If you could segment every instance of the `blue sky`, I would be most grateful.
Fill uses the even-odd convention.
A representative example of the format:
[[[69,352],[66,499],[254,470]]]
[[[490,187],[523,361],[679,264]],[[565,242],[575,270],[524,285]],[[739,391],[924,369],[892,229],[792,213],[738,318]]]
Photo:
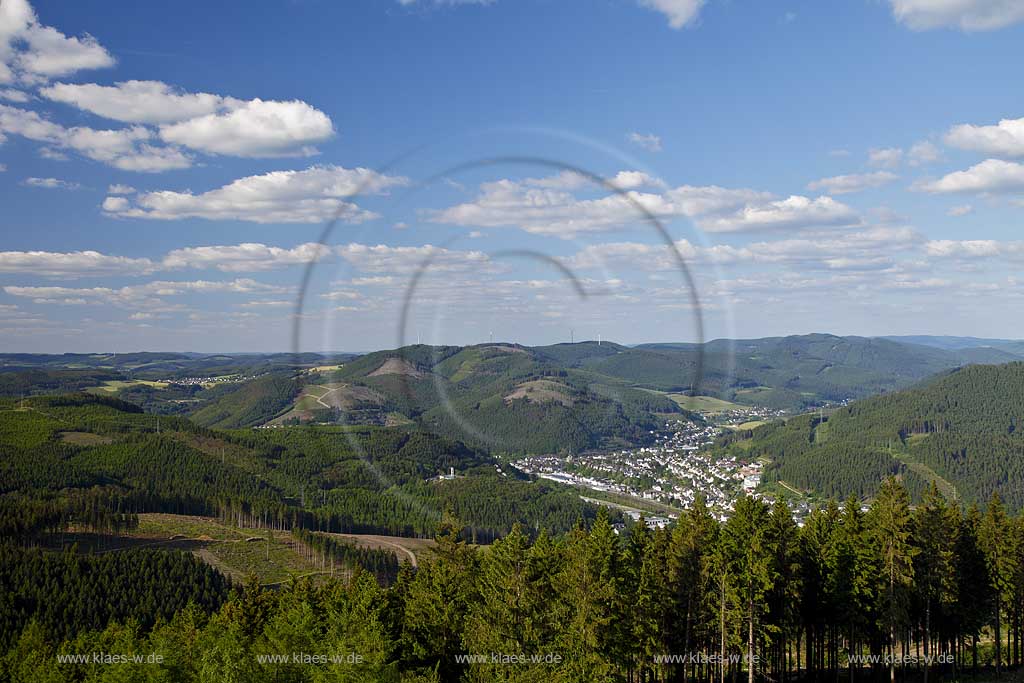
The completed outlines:
[[[1014,0],[848,0],[841,2],[714,0],[552,0],[179,3],[170,15],[151,3],[2,1],[0,17],[0,351],[288,350],[296,328],[305,350],[369,350],[411,341],[460,344],[499,339],[531,344],[601,337],[631,343],[756,336],[827,331],[843,334],[945,334],[1022,338],[1024,237],[1024,97],[1019,86],[1024,42],[1024,6]],[[315,263],[298,312],[302,277],[310,260]],[[678,268],[677,253],[690,271],[692,289]],[[655,216],[666,231],[663,236],[640,212]]]

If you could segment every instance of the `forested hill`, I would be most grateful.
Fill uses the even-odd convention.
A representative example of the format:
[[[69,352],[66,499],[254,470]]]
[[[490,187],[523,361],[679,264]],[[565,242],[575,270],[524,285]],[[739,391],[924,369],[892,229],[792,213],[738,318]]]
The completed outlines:
[[[720,339],[703,343],[657,343],[630,347],[606,341],[528,347],[519,344],[493,343],[461,347],[417,345],[365,354],[217,354],[0,354],[0,396],[19,397],[81,390],[114,395],[144,407],[148,413],[190,414],[204,426],[227,428],[259,425],[286,415],[292,420],[392,424],[412,419],[457,438],[472,438],[472,432],[489,433],[512,450],[577,450],[595,446],[612,436],[628,438],[649,431],[651,414],[677,411],[672,401],[658,393],[700,393],[744,405],[793,410],[866,397],[903,388],[944,371],[972,363],[1000,363],[1024,359],[1024,342],[948,337],[871,338],[822,334],[738,340]],[[303,393],[304,384],[318,384],[323,390]]]
[[[346,364],[339,372],[322,375],[314,381],[334,387],[333,397],[348,414],[373,407],[420,419],[443,434],[460,435],[453,422],[473,425],[479,431],[493,434],[517,450],[551,444],[545,433],[553,426],[561,430],[561,448],[576,449],[593,445],[614,431],[628,438],[631,431],[644,431],[647,412],[666,412],[672,406],[651,392],[704,394],[745,405],[794,410],[898,390],[945,371],[974,362],[1006,362],[1020,357],[1008,351],[982,347],[948,348],[876,338],[811,334],[747,340],[713,340],[702,345],[685,343],[650,344],[628,347],[613,343],[584,342],[533,347],[495,343],[467,347],[418,345],[368,354]],[[355,394],[336,383],[365,387]],[[518,421],[533,427],[524,433],[512,423]]]
[[[389,421],[414,422],[426,430],[489,449],[497,453],[527,453],[576,452],[605,445],[642,442],[664,421],[657,414],[682,414],[678,404],[666,396],[632,387],[630,382],[586,370],[583,360],[623,352],[624,346],[593,343],[534,348],[508,344],[494,344],[466,347],[435,347],[419,345],[371,353],[346,364],[339,370],[312,375],[304,393],[316,399],[297,403],[296,411],[284,420]]]
[[[191,420],[205,427],[230,428],[248,427],[262,424],[287,408],[299,393],[301,385],[292,374],[279,372],[265,375],[244,383],[216,387],[207,393],[211,395],[206,404],[191,414]]]
[[[700,347],[688,344],[661,344],[643,345],[633,350],[637,357],[621,356],[595,363],[592,369],[618,376],[635,378],[653,388],[685,389],[693,376],[692,365],[700,358],[703,368],[700,392],[739,403],[777,408],[797,408],[817,405],[822,402],[862,398],[906,387],[940,372],[972,362],[989,362],[975,356],[975,350],[954,350],[877,338],[823,334],[808,334],[743,340],[713,340]],[[1019,357],[1003,354],[995,362],[1005,362]]]
[[[220,431],[199,427],[185,418],[147,415],[138,407],[113,398],[81,393],[52,397],[34,397],[21,401],[0,399],[0,536],[16,536],[72,519],[105,531],[126,523],[125,514],[152,512],[215,516],[246,526],[300,527],[330,531],[415,536],[432,536],[442,511],[450,508],[468,524],[471,535],[482,543],[504,534],[517,522],[538,530],[566,531],[581,518],[593,518],[596,509],[582,501],[574,490],[550,482],[532,481],[497,471],[500,465],[488,455],[456,441],[414,430],[373,427],[293,427],[273,429]],[[438,474],[455,470],[457,477],[439,481]],[[25,523],[21,510],[30,510],[31,521]]]
[[[992,366],[970,366],[949,372],[934,380],[906,390],[855,402],[821,418],[815,413],[755,429],[750,442],[737,444],[772,460],[765,476],[804,489],[809,489],[830,496],[873,496],[880,480],[887,474],[900,474],[913,495],[919,495],[929,479],[964,501],[983,503],[997,490],[1012,509],[1024,507],[1024,362]]]

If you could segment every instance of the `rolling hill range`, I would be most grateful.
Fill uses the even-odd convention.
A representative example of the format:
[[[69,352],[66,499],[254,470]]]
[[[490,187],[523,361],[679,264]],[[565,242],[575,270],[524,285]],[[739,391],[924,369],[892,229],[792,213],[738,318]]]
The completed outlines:
[[[969,502],[984,504],[996,490],[1012,510],[1024,506],[1024,362],[1002,365],[977,365],[951,371],[912,388],[859,401],[822,416],[813,413],[764,426],[744,435],[727,436],[722,445],[772,460],[765,473],[766,480],[781,480],[790,485],[827,496],[844,497],[850,495],[867,498],[874,494],[881,479],[892,474],[899,475],[915,497],[933,480],[947,493]]]
[[[595,373],[580,365],[577,360],[617,353],[624,349],[615,345],[575,345],[565,349],[533,348],[504,344],[464,347],[415,346],[368,354],[344,365],[340,370],[314,376],[292,413],[281,416],[282,422],[301,418],[388,423],[414,422],[426,430],[506,453],[575,452],[611,443],[641,443],[662,422],[658,415],[683,413],[677,404],[667,397],[629,386],[624,380]]]
[[[135,353],[100,353],[90,354],[76,353],[56,354],[0,353],[0,371],[6,373],[30,370],[44,371],[54,370],[104,371],[118,373],[139,380],[183,379],[192,376],[211,376],[237,374],[257,374],[296,367],[307,367],[332,362],[341,362],[353,358],[355,354],[283,353],[257,354],[253,353],[209,354],[165,352],[139,352]]]
[[[355,357],[351,354],[326,355],[314,353],[237,354],[141,353],[114,354],[0,354],[0,397],[20,397],[84,391],[117,397],[143,407],[148,412],[167,414],[196,414],[196,421],[206,426],[233,428],[262,424],[286,408],[298,394],[297,374],[315,367],[331,367]]]
[[[988,350],[1013,356],[1024,356],[1024,341],[1018,340],[982,338],[972,337],[952,336],[914,335],[912,336],[887,336],[883,338],[898,342],[915,344],[955,351],[983,351]]]
[[[737,404],[795,412],[894,391],[968,363],[1001,363],[1021,358],[1022,342],[951,337],[870,338],[815,334],[744,340],[714,340],[704,344],[668,343],[629,347],[609,342],[588,342],[531,347],[499,343],[463,347],[419,345],[361,355],[281,354],[202,355],[165,353],[52,355],[0,354],[0,394],[11,397],[82,390],[114,396],[143,407],[147,412],[187,416],[200,426],[225,429],[296,423],[364,424],[394,427],[413,426],[501,453],[573,453],[598,447],[645,443],[667,414],[681,415],[680,394],[708,396]]]
[[[703,345],[703,380],[700,392],[743,404],[794,409],[817,405],[824,401],[838,401],[861,398],[905,387],[943,371],[966,364],[980,362],[1007,362],[1021,357],[1005,353],[986,358],[975,349],[947,349],[886,339],[822,334],[742,340],[714,340]],[[697,346],[681,344],[651,344],[633,348],[633,354],[606,359],[594,364],[594,369],[658,388],[672,390],[685,389],[701,351]],[[640,353],[653,354],[641,358]]]
[[[861,398],[910,386],[924,379],[971,362],[1004,362],[1017,357],[1006,352],[975,348],[953,350],[881,339],[814,334],[801,336],[747,340],[718,340],[703,344],[650,344],[636,347],[590,342],[533,347],[504,344],[452,347],[413,346],[367,354],[349,362],[336,372],[315,373],[290,411],[279,416],[277,421],[338,421],[398,424],[414,421],[429,430],[507,452],[573,452],[602,445],[616,438],[637,443],[665,413],[679,413],[668,393],[690,393],[711,396],[744,405],[798,411],[813,406]]]

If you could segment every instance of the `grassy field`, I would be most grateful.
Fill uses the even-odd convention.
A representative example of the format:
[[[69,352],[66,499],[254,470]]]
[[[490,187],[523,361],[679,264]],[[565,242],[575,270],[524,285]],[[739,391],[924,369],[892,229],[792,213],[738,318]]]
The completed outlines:
[[[681,513],[681,509],[658,502],[610,492],[579,488],[585,491],[581,498],[589,502],[606,505],[620,509],[635,509],[648,514],[665,515]]]
[[[305,394],[296,399],[293,409],[301,411],[314,410],[325,407],[319,403],[320,396],[315,396],[311,394]]]
[[[178,515],[159,513],[143,513],[138,515],[139,519],[139,525],[134,535],[157,539],[188,538],[197,538],[205,540],[243,540],[250,535],[247,530],[238,529],[224,524],[214,518],[186,515]]]
[[[329,406],[342,405],[338,395],[331,396],[335,392],[346,389],[347,385],[343,383],[336,382],[321,384],[311,384],[304,387],[301,395],[296,399],[293,410],[302,411],[321,409]]]
[[[335,365],[328,365],[316,366],[309,368],[308,372],[330,372],[339,370],[344,367],[344,364],[337,364]]]
[[[218,519],[192,516],[149,513],[139,515],[139,527],[132,536],[171,543],[188,541],[193,554],[239,582],[251,574],[258,576],[261,583],[268,584],[279,583],[292,577],[318,573],[319,568],[301,555],[294,540],[289,532],[237,528],[221,523]]]
[[[288,531],[273,531],[235,528],[215,518],[157,513],[139,514],[139,527],[127,536],[98,538],[83,534],[78,540],[81,548],[102,552],[110,552],[139,547],[187,550],[236,581],[242,582],[251,574],[255,574],[263,585],[281,584],[294,577],[316,575],[329,576],[332,572],[305,558],[299,545]],[[330,534],[369,548],[379,548],[395,552],[400,562],[408,561],[414,566],[435,544],[434,540],[374,535],[346,534]]]
[[[737,390],[735,396],[738,400],[742,400],[745,404],[744,408],[753,405],[772,405],[774,399],[783,394],[792,393],[782,389],[763,386],[748,388]],[[813,393],[804,392],[800,395],[809,396],[813,396]]]
[[[60,432],[61,440],[67,443],[80,446],[92,446],[112,443],[112,439],[108,437],[87,432]]]
[[[164,389],[169,385],[165,382],[143,380],[131,380],[127,381],[117,380],[109,380],[100,385],[89,390],[96,392],[115,393],[122,389],[134,386],[145,385],[160,389]]]
[[[691,396],[675,393],[670,393],[666,396],[674,401],[684,409],[696,412],[712,414],[719,413],[731,410],[742,410],[747,407],[710,396]]]

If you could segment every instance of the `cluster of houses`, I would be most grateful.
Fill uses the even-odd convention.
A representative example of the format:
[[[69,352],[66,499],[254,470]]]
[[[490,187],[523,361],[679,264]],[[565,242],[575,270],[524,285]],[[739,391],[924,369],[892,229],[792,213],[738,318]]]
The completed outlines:
[[[659,502],[677,507],[689,507],[698,495],[702,495],[716,516],[724,519],[742,489],[752,494],[760,483],[762,463],[743,463],[708,448],[722,431],[721,427],[681,420],[664,423],[664,429],[652,434],[655,443],[639,448],[585,453],[573,456],[551,455],[526,457],[512,463],[517,469],[544,478],[572,485]]]
[[[191,385],[201,385],[216,384],[237,383],[250,381],[259,377],[261,375],[226,375],[228,376],[208,377],[198,377],[172,378],[158,380],[159,382],[186,386]]]

